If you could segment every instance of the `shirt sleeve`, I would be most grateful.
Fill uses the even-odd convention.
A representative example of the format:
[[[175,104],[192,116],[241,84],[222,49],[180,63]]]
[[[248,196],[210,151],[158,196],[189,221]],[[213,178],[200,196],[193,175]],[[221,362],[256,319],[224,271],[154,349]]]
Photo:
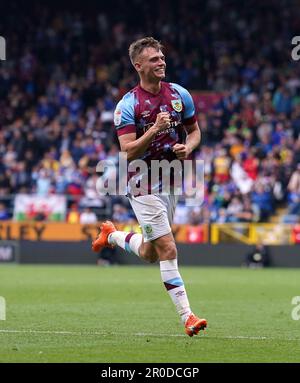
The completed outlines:
[[[118,136],[129,133],[135,133],[136,131],[134,112],[134,96],[131,94],[126,94],[121,101],[119,101],[114,112],[114,123],[116,131]]]
[[[176,89],[178,93],[179,93],[183,103],[184,107],[183,123],[184,125],[188,125],[192,124],[196,121],[195,110],[194,102],[192,97],[188,90],[181,86],[177,84],[172,83],[172,87]]]

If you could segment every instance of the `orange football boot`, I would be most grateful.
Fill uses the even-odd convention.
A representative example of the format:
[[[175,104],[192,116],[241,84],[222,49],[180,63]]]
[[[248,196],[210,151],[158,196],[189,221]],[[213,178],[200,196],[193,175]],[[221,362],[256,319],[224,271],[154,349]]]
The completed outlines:
[[[100,232],[98,236],[95,241],[92,242],[92,250],[95,252],[99,252],[102,248],[107,247],[114,247],[114,246],[108,243],[108,237],[111,233],[116,231],[116,227],[114,225],[111,221],[104,221],[100,226]]]
[[[206,319],[201,319],[196,316],[192,313],[191,313],[185,323],[185,333],[191,337],[198,334],[200,330],[203,330],[204,331],[207,326],[207,323]]]

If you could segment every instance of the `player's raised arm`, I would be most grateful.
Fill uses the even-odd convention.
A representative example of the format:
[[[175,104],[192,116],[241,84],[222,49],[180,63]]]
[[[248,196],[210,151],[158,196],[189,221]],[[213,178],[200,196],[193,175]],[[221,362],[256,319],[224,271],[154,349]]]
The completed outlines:
[[[187,159],[190,154],[197,148],[200,143],[201,139],[201,133],[196,117],[195,112],[195,108],[193,100],[191,95],[186,89],[181,86],[177,84],[171,84],[180,94],[182,98],[184,105],[184,115],[183,124],[187,135],[185,144],[178,144],[174,145],[173,150],[177,157],[182,160]]]

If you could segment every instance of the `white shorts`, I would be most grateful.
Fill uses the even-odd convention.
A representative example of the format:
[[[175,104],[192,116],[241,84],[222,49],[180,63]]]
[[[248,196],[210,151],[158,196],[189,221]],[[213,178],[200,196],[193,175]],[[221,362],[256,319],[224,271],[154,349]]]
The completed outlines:
[[[170,233],[176,206],[178,199],[178,195],[164,195],[151,194],[137,197],[129,195],[128,197],[132,207],[143,233],[144,238],[144,242],[149,242]]]

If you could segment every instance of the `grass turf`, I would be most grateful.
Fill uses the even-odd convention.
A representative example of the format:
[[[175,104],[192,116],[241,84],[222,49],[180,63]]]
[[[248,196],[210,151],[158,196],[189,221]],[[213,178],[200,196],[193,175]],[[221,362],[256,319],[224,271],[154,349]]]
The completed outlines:
[[[292,297],[300,295],[300,269],[272,269],[254,270],[234,268],[180,267],[180,271],[185,284],[193,311],[208,320],[207,334],[191,338],[185,335],[183,327],[172,303],[162,284],[158,266],[138,267],[44,266],[0,265],[0,295],[6,298],[6,321],[0,320],[0,362],[191,362],[300,362],[300,321],[292,320]]]

